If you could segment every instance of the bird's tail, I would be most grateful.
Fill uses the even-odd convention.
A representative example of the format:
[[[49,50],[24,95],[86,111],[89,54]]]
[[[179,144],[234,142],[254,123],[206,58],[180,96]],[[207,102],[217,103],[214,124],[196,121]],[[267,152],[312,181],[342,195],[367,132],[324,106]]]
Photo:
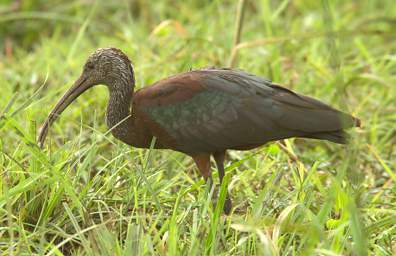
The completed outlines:
[[[360,119],[357,118],[343,113],[349,120],[353,120],[350,122],[346,123],[343,127],[343,129],[332,131],[321,132],[310,134],[305,135],[302,137],[311,138],[325,140],[340,144],[346,144],[350,138],[349,134],[344,131],[344,129],[355,127],[361,127],[361,123]]]

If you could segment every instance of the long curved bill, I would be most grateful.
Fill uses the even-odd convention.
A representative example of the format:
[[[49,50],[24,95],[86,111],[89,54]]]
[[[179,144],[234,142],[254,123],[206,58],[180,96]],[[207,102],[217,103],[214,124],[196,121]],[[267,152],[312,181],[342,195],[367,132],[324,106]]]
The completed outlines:
[[[75,82],[71,88],[65,93],[52,110],[43,124],[38,138],[39,146],[43,147],[44,142],[50,126],[65,109],[77,98],[84,92],[91,87],[91,84],[85,82],[88,80],[85,76],[81,75]]]

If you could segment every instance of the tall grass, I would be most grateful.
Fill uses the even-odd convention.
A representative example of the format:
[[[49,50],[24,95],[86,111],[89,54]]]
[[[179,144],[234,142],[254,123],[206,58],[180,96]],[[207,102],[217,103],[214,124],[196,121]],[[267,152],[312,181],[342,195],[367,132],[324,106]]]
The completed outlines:
[[[245,1],[239,41],[235,39],[238,1],[121,1],[112,3],[103,1],[28,1],[14,7],[10,1],[0,6],[0,46],[4,50],[0,57],[1,96],[0,107],[0,252],[5,255],[308,255],[396,255],[396,192],[395,188],[396,128],[396,42],[395,33],[396,11],[392,0],[370,1]],[[56,101],[78,76],[86,58],[94,49],[112,45],[125,51],[133,61],[139,89],[169,75],[205,66],[226,66],[233,63],[239,68],[271,79],[301,93],[314,96],[363,119],[363,128],[352,132],[352,141],[347,147],[313,140],[289,139],[283,144],[271,143],[261,148],[245,152],[231,151],[228,157],[225,182],[221,188],[218,206],[213,207],[209,193],[214,193],[199,176],[192,160],[179,153],[169,151],[143,150],[129,147],[116,140],[108,133],[104,123],[104,113],[108,97],[105,87],[89,91],[72,105],[52,127],[45,149],[39,149],[36,143],[37,130]],[[233,213],[227,217],[221,214],[226,182],[234,204]],[[213,168],[216,184],[219,177]]]

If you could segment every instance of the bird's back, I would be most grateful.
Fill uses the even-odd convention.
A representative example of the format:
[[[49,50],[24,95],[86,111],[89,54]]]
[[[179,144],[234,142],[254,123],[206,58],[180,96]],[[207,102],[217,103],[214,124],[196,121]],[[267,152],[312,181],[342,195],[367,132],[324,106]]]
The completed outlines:
[[[342,129],[358,125],[358,120],[315,99],[297,94],[266,79],[239,70],[223,69],[202,69],[181,74],[160,81],[151,86],[138,91],[135,95],[133,107],[141,120],[145,120],[146,129],[150,130],[150,134],[157,137],[160,143],[165,147],[192,154],[202,152],[216,152],[228,149],[248,149],[256,147],[270,141],[293,137],[303,137],[329,140],[338,143],[345,143],[346,135]]]

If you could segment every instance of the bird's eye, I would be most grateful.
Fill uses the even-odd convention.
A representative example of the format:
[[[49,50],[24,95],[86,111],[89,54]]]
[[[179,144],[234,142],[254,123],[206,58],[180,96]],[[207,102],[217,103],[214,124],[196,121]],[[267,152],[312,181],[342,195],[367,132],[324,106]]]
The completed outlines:
[[[85,66],[86,71],[87,70],[91,70],[94,69],[94,64],[91,62],[87,62]]]

